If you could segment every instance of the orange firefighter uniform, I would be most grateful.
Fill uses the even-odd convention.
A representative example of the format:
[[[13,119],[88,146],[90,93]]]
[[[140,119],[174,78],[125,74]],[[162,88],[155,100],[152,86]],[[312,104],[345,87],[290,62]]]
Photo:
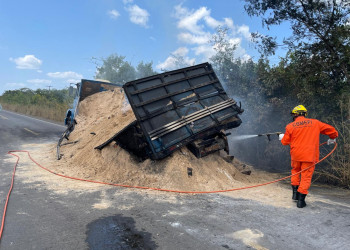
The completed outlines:
[[[291,162],[292,170],[292,174],[294,174],[309,167],[309,169],[301,173],[301,179],[299,174],[291,177],[291,184],[294,186],[299,186],[298,192],[302,194],[308,194],[308,190],[311,184],[311,181],[315,166],[311,166],[319,160],[319,146],[320,134],[328,135],[332,140],[339,136],[334,127],[314,119],[309,119],[299,115],[294,121],[286,126],[286,130],[281,142],[284,145],[290,145]]]

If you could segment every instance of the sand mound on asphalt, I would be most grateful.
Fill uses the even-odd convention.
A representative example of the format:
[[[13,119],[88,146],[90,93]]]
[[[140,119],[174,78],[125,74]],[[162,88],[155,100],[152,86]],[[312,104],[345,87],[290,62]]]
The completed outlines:
[[[70,136],[70,142],[77,141],[77,143],[61,146],[62,159],[54,163],[52,167],[58,172],[71,176],[107,182],[130,185],[145,186],[168,189],[205,191],[227,189],[244,186],[250,183],[262,183],[261,175],[257,175],[255,170],[250,176],[241,173],[242,168],[246,165],[236,160],[228,163],[219,153],[198,159],[185,147],[165,159],[157,161],[147,160],[140,163],[131,155],[113,142],[101,151],[94,148],[107,140],[135,119],[133,112],[127,102],[122,91],[118,89],[114,91],[107,91],[95,94],[87,98],[79,104],[79,114],[76,119],[78,123]],[[50,149],[52,158],[56,158],[56,150],[54,146]],[[192,176],[188,176],[187,169],[192,168]]]

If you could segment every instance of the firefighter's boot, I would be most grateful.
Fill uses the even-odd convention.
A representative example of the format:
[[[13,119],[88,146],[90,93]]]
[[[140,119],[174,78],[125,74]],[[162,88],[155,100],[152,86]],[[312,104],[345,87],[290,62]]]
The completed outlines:
[[[293,200],[297,201],[299,198],[300,193],[297,191],[299,186],[296,186],[292,185],[293,194],[292,197]]]
[[[306,194],[299,193],[299,198],[297,202],[297,206],[298,208],[302,208],[306,206],[305,200]]]

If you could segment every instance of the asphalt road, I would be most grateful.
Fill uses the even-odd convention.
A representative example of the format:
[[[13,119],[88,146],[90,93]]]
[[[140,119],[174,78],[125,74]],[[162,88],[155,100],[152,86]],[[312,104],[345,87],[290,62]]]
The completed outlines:
[[[312,188],[311,193],[317,198],[304,209],[277,207],[247,199],[240,199],[218,194],[204,195],[182,195],[108,187],[96,186],[96,190],[87,192],[75,190],[67,184],[67,192],[53,192],[45,181],[38,178],[35,183],[24,181],[21,175],[28,165],[20,162],[14,188],[10,199],[3,238],[0,243],[0,249],[208,249],[350,249],[350,200],[349,193],[330,188]],[[2,211],[11,178],[14,159],[5,153],[10,150],[20,150],[25,145],[52,142],[57,142],[59,135],[65,130],[63,126],[26,117],[5,111],[0,111],[0,211]],[[106,202],[109,206],[95,206]],[[95,184],[87,184],[94,190]]]

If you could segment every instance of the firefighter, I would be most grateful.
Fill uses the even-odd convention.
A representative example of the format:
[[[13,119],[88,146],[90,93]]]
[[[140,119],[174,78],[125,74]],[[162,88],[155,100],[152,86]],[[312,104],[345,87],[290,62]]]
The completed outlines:
[[[306,206],[305,199],[306,196],[311,183],[312,176],[315,168],[314,164],[319,161],[319,146],[320,134],[324,134],[329,136],[327,143],[329,145],[335,143],[338,136],[338,133],[334,127],[314,119],[306,118],[307,114],[307,109],[302,105],[298,105],[292,110],[291,115],[294,121],[286,126],[285,134],[280,134],[279,139],[283,145],[290,145],[291,165],[292,169],[291,171],[292,175],[302,170],[307,169],[299,174],[291,177],[291,182],[293,193],[292,199],[297,201],[297,207],[302,208]]]

